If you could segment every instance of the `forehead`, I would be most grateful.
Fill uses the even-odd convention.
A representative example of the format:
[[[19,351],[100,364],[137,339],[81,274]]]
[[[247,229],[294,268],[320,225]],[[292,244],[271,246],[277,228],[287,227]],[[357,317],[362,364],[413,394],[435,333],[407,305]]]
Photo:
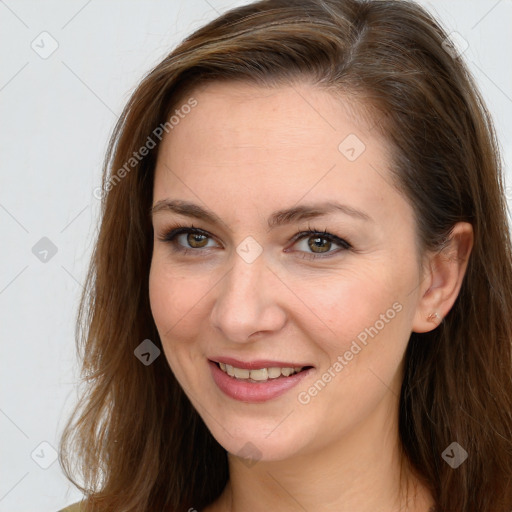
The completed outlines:
[[[229,199],[231,205],[268,204],[269,210],[295,204],[303,199],[309,201],[334,199],[372,210],[378,216],[387,199],[390,206],[399,194],[390,182],[388,148],[385,140],[372,126],[373,122],[353,98],[340,98],[322,89],[306,84],[268,88],[241,83],[211,83],[190,93],[198,105],[184,116],[164,138],[159,151],[155,180],[154,201],[170,195],[198,202],[198,198],[209,204]]]
[[[373,120],[368,114],[368,107],[364,108],[352,95],[342,98],[307,83],[275,87],[263,87],[241,82],[214,82],[198,88],[190,94],[197,100],[197,107],[182,119],[166,138],[169,145],[178,145],[186,140],[187,144],[194,144],[200,139],[202,145],[206,139],[216,143],[219,150],[239,151],[250,150],[254,153],[284,150],[291,146],[299,146],[306,151],[312,147],[338,151],[338,144],[345,134],[357,133],[361,139],[377,139],[377,133],[372,134]],[[179,104],[186,103],[186,96]],[[188,138],[193,133],[193,139]]]

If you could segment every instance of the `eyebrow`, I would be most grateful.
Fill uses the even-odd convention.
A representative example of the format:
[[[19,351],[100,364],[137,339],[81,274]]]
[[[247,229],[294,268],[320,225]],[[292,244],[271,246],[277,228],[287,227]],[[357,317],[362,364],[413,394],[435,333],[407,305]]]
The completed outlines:
[[[309,204],[278,210],[272,213],[268,220],[269,229],[299,221],[327,215],[334,212],[340,212],[357,219],[368,222],[374,222],[372,218],[366,213],[353,207],[335,202],[331,201],[321,203]],[[177,214],[194,218],[208,222],[212,224],[224,224],[221,218],[213,212],[194,203],[182,200],[163,199],[159,201],[152,207],[150,212],[152,216],[163,211],[170,211]]]

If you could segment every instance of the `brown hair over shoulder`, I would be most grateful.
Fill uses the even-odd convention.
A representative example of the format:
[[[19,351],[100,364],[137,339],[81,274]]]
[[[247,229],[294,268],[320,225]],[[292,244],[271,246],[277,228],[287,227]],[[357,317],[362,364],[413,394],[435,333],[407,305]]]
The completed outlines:
[[[58,456],[68,478],[88,496],[87,510],[126,512],[187,510],[208,505],[221,493],[228,479],[227,453],[214,439],[180,387],[163,356],[147,367],[134,357],[134,349],[146,338],[162,348],[150,310],[148,284],[153,238],[150,210],[159,138],[176,108],[192,95],[194,88],[207,82],[236,80],[267,86],[307,82],[341,95],[352,95],[363,103],[392,148],[392,170],[395,184],[413,206],[417,225],[418,251],[441,250],[456,221],[472,223],[475,243],[457,302],[437,329],[426,333],[412,333],[405,356],[405,371],[400,399],[399,434],[404,455],[430,489],[440,512],[510,512],[512,506],[512,251],[500,155],[491,118],[467,68],[455,52],[446,51],[446,33],[426,11],[413,2],[397,0],[266,0],[230,10],[191,35],[144,77],[127,104],[112,135],[104,166],[101,223],[77,320],[77,345],[82,365],[82,396],[64,431]],[[454,439],[469,452],[468,460],[455,471],[441,460],[441,454]],[[153,143],[146,156],[127,164],[140,147],[148,146],[150,138]]]

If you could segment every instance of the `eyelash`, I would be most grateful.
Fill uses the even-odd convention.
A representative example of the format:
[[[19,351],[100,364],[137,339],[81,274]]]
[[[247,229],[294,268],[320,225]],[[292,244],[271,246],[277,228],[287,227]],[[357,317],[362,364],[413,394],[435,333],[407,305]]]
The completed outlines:
[[[294,244],[298,241],[316,236],[334,243],[342,247],[337,251],[330,251],[322,255],[313,253],[309,253],[302,251],[304,255],[302,258],[312,260],[320,258],[327,258],[344,250],[353,250],[353,246],[348,241],[326,231],[322,231],[308,225],[308,230],[299,232],[294,235],[291,240]],[[182,234],[200,234],[212,239],[209,233],[193,226],[188,226],[181,224],[176,224],[168,228],[164,234],[158,238],[161,242],[169,243],[174,251],[178,252],[184,255],[191,254],[198,256],[202,249],[196,248],[186,248],[177,243],[176,237]]]

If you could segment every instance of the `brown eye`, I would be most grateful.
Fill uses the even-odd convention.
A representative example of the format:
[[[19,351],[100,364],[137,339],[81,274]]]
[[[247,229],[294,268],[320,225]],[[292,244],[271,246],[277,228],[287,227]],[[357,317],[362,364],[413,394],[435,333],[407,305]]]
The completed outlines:
[[[332,242],[326,238],[320,237],[310,237],[308,240],[308,245],[313,252],[321,253],[328,252],[332,244]]]
[[[205,235],[197,233],[189,233],[187,236],[187,243],[193,248],[200,248],[205,247],[208,241],[208,237]]]
[[[218,246],[210,235],[203,231],[193,227],[178,226],[169,230],[162,236],[158,238],[162,241],[171,244],[174,251],[188,253],[195,253],[199,254],[203,252],[202,249],[209,249],[215,246],[208,245],[208,242],[212,242]]]
[[[313,229],[306,231],[297,233],[293,238],[298,251],[293,251],[301,253],[301,259],[328,258],[342,252],[353,249],[352,245],[347,241],[337,236],[326,231],[320,231]]]

